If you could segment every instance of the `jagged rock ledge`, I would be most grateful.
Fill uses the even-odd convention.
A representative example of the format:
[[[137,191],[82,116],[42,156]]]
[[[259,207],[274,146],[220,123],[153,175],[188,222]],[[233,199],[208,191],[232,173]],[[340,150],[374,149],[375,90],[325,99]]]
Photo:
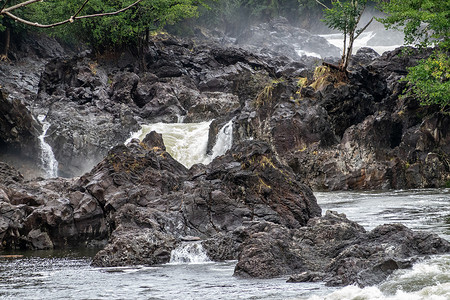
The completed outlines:
[[[382,225],[368,233],[359,225],[334,212],[327,212],[323,218],[311,189],[300,182],[290,168],[278,161],[267,143],[256,141],[247,141],[235,146],[223,156],[216,159],[208,166],[196,165],[189,170],[175,160],[165,151],[161,136],[153,132],[142,141],[132,140],[128,146],[123,145],[112,148],[106,158],[90,172],[75,180],[61,179],[26,181],[14,170],[5,166],[1,168],[3,180],[0,184],[0,229],[1,245],[7,249],[22,248],[37,249],[100,245],[107,240],[107,245],[94,256],[92,264],[96,266],[154,265],[169,262],[171,251],[188,236],[200,237],[208,256],[213,260],[238,259],[235,276],[269,278],[293,274],[290,281],[312,281],[323,280],[332,285],[358,284],[363,286],[380,282],[396,269],[410,267],[415,260],[424,255],[450,252],[450,243],[433,234],[412,231],[401,225]]]

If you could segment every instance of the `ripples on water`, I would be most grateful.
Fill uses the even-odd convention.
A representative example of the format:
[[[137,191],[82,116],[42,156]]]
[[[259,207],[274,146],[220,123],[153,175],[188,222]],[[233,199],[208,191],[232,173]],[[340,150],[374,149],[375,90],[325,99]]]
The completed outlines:
[[[65,252],[25,252],[23,258],[0,258],[0,299],[196,299],[305,299],[316,300],[320,299],[339,300],[387,299],[404,300],[450,300],[450,255],[436,256],[418,263],[411,270],[398,270],[385,282],[377,286],[362,289],[355,286],[340,288],[329,288],[320,283],[286,283],[284,278],[266,280],[254,279],[240,279],[232,276],[235,262],[193,264],[170,264],[154,267],[94,268],[90,266],[92,253]],[[382,223],[401,222],[412,228],[434,232],[449,240],[450,236],[450,189],[444,190],[424,190],[381,192],[359,192],[315,193],[318,201],[324,211],[330,209],[345,213],[351,219],[359,222],[369,230]]]
[[[450,241],[450,189],[433,190],[429,189],[422,189],[420,190],[403,190],[387,192],[339,192],[315,193],[318,202],[324,211],[330,209],[346,214],[348,218],[359,223],[368,230],[385,223],[401,223],[413,229],[430,231],[438,234]]]

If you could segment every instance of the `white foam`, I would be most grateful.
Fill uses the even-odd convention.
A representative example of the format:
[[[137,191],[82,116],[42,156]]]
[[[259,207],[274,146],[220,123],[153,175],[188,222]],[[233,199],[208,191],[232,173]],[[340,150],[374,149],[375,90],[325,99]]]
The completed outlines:
[[[219,131],[217,135],[216,142],[211,151],[211,155],[208,155],[203,162],[205,164],[209,164],[213,159],[217,157],[225,154],[227,150],[228,150],[232,147],[233,137],[233,120],[231,120],[223,126]]]
[[[311,296],[309,300],[395,300],[450,300],[450,255],[441,255],[416,264],[410,269],[399,270],[395,272],[382,284],[376,286],[361,288],[354,285],[345,287],[324,296]]]
[[[187,242],[181,244],[171,252],[170,264],[199,264],[211,262],[206,253],[200,242]]]
[[[315,52],[306,51],[301,49],[296,49],[297,54],[300,56],[307,56],[311,57],[322,58],[321,55]]]

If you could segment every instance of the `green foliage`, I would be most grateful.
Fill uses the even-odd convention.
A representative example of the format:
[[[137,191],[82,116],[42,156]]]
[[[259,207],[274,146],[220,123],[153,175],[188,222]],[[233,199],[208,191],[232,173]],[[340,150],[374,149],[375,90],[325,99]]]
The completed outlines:
[[[97,49],[102,50],[119,47],[138,45],[141,38],[149,32],[161,29],[168,24],[173,24],[182,19],[198,17],[198,5],[204,5],[205,0],[145,0],[129,10],[113,16],[106,16],[76,20],[72,24],[68,24],[49,29],[49,33],[67,40],[80,40],[89,43]],[[50,24],[70,18],[81,6],[86,1],[82,0],[49,0],[30,5],[22,9],[33,15],[28,19],[45,24]],[[137,0],[90,0],[79,15],[86,15],[113,12],[128,6]]]
[[[324,17],[323,21],[329,28],[341,31],[342,33],[346,34],[350,32],[355,31],[358,24],[360,15],[363,13],[367,0],[362,0],[358,1],[332,1],[333,7],[330,9],[326,9],[324,12]]]
[[[2,15],[0,15],[0,32],[2,32],[7,28],[13,29],[16,34],[19,32],[23,31],[26,27],[23,23],[16,22],[9,18]],[[25,10],[18,10],[16,14],[21,17],[27,17],[29,13]],[[9,0],[7,3],[7,7],[20,3],[21,2],[23,2],[19,0]],[[5,3],[5,0],[0,0],[0,8],[2,8]]]
[[[434,54],[427,59],[423,60],[416,66],[409,69],[409,73],[404,79],[408,84],[404,94],[414,96],[419,99],[421,105],[439,105],[443,111],[450,106],[450,64],[448,56],[448,52],[450,49],[450,2],[438,0],[392,0],[382,4],[382,9],[389,15],[380,20],[387,28],[399,29],[405,33],[405,42],[421,47],[433,45],[437,46]]]
[[[422,46],[426,46],[438,43],[441,47],[450,48],[450,1],[434,0],[392,0],[385,2],[381,5],[382,10],[388,14],[388,16],[379,20],[388,28],[398,29],[404,32],[405,36],[405,42],[411,44]]]
[[[328,27],[339,31],[344,35],[343,48],[343,52],[340,67],[341,70],[346,70],[349,63],[353,48],[354,42],[373,20],[373,18],[362,28],[357,29],[360,20],[368,2],[368,0],[351,0],[347,1],[331,0],[332,7],[330,8],[322,3],[325,8],[324,13],[324,19],[322,20]]]
[[[447,54],[441,52],[431,56],[427,59],[423,60],[416,66],[408,69],[408,75],[402,80],[407,82],[408,87],[406,95],[417,97],[420,101],[421,105],[439,105],[443,110],[450,105],[450,60]]]

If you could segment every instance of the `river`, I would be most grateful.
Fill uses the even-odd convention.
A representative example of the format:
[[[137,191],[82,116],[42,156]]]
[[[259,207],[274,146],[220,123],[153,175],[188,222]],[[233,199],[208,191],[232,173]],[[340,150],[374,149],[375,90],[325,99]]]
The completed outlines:
[[[89,266],[93,252],[71,251],[67,252],[53,251],[14,253],[24,255],[17,258],[0,258],[0,299],[196,299],[307,299],[311,300],[326,299],[369,299],[446,300],[450,299],[450,255],[435,256],[417,263],[412,269],[396,271],[388,280],[377,286],[362,289],[352,286],[341,288],[331,288],[319,283],[286,283],[286,277],[268,280],[252,279],[241,279],[232,277],[235,261],[215,263],[209,262],[190,264],[175,263],[150,267],[96,268]],[[330,209],[345,213],[350,219],[357,221],[369,230],[382,223],[401,222],[412,228],[434,232],[450,241],[450,189],[425,189],[421,190],[378,192],[338,192],[316,193],[317,200],[324,210]]]

